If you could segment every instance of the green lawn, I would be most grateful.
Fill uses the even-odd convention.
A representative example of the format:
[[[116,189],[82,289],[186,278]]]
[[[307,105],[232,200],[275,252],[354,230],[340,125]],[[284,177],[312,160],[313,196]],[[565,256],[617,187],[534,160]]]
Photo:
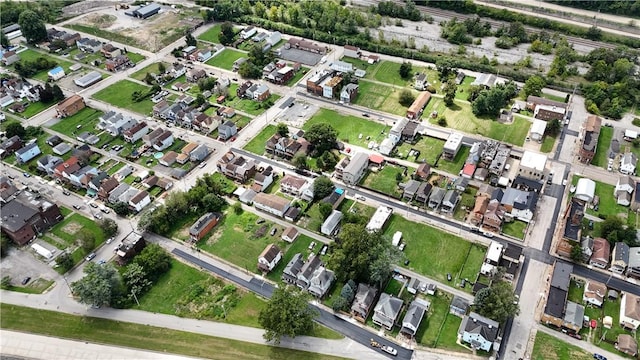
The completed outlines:
[[[31,281],[28,285],[24,286],[10,286],[6,290],[17,292],[29,294],[41,294],[48,289],[54,284],[54,280],[47,280],[42,278],[38,278]]]
[[[153,73],[158,74],[159,72],[159,66],[160,62],[158,62],[149,65],[138,71],[132,74],[130,77],[137,80],[143,81],[145,78],[147,73]],[[167,70],[170,66],[170,64],[166,63],[167,62],[162,62]]]
[[[503,223],[502,231],[503,233],[514,237],[520,239],[524,239],[524,231],[528,224],[522,221],[514,220],[515,221]]]
[[[262,102],[255,101],[250,99],[239,98],[236,94],[236,92],[239,84],[233,83],[229,88],[229,94],[226,98],[222,105],[231,107],[231,108],[256,116],[261,114],[280,98],[281,95],[273,94],[266,100]],[[212,111],[215,111],[215,108],[211,107]],[[212,98],[216,96],[214,95]]]
[[[477,275],[480,270],[480,265],[483,261],[486,254],[486,249],[483,247],[472,245],[469,249],[465,263],[463,267],[460,271],[459,279],[467,279],[473,282]]]
[[[461,146],[453,161],[446,160],[442,158],[438,161],[437,168],[438,170],[445,171],[456,176],[462,168],[468,156],[470,151],[470,147],[466,146]]]
[[[354,104],[396,115],[405,116],[407,108],[399,103],[399,99],[400,89],[385,85],[364,80],[359,81],[359,88],[358,95],[355,100]],[[415,95],[417,95],[417,91],[413,91]]]
[[[55,102],[45,103],[39,101],[37,102],[31,102],[25,109],[25,111],[20,114],[19,115],[27,119],[30,118],[35,115],[52,106],[56,105],[56,103]]]
[[[69,67],[75,63],[68,61],[59,59],[59,58],[51,56],[48,54],[31,49],[29,49],[19,53],[20,57],[20,62],[24,63],[24,61],[34,61],[41,57],[43,57],[49,60],[57,63],[57,66],[62,66],[66,74],[70,73]],[[42,70],[32,76],[32,78],[39,80],[44,82],[48,80],[48,72],[56,66],[52,66],[51,68]]]
[[[131,61],[132,63],[136,64],[144,60],[146,58],[142,55],[137,53],[132,52],[128,52],[126,55]]]
[[[291,87],[296,85],[305,75],[309,70],[309,68],[305,67],[300,67],[300,68],[295,74],[286,84],[286,86],[290,86]]]
[[[608,162],[608,151],[611,141],[613,137],[613,128],[609,127],[602,126],[601,129],[597,144],[596,152],[591,162],[591,165],[598,166],[606,169]]]
[[[448,313],[443,324],[438,338],[436,347],[459,352],[469,352],[469,350],[461,345],[457,344],[457,336],[458,330],[463,319],[459,317],[452,314]]]
[[[445,142],[444,140],[439,139],[427,136],[421,136],[415,144],[404,143],[397,148],[398,156],[405,159],[408,155],[410,150],[412,149],[420,151],[418,158],[412,157],[406,159],[420,163],[425,161],[429,164],[433,165],[438,155],[442,153]]]
[[[540,96],[547,99],[563,103],[565,103],[565,96],[559,96],[546,93],[542,92]]]
[[[628,208],[617,204],[616,198],[612,195],[616,186],[594,180],[596,185],[595,190],[595,195],[599,197],[599,208],[597,212],[593,208],[587,207],[586,213],[593,215],[620,216],[631,226],[635,226],[635,217],[631,217],[635,214]],[[579,176],[573,176],[572,183],[575,186],[581,177]]]
[[[583,298],[584,286],[584,282],[579,283],[574,280],[571,280],[570,283],[568,295],[567,300],[570,301],[580,304],[582,304]]]
[[[404,252],[406,257],[410,262],[408,268],[419,273],[446,283],[446,274],[451,273],[456,281],[463,269],[463,274],[467,275],[477,272],[480,268],[482,259],[476,249],[470,252],[471,246],[478,246],[478,251],[487,252],[484,248],[473,244],[459,237],[434,228],[424,224],[412,222],[394,213],[384,229],[384,234],[390,236],[400,230],[403,234],[403,241],[407,244]]]
[[[265,144],[268,139],[275,134],[276,130],[276,125],[268,125],[256,136],[248,143],[244,147],[245,150],[252,152],[256,154],[261,155],[265,152]]]
[[[4,304],[0,304],[0,309],[3,315],[0,321],[2,328],[12,330],[83,341],[156,351],[161,353],[180,354],[192,357],[209,358],[214,354],[216,359],[225,360],[248,359],[339,359],[334,357],[313,353],[214,337],[188,332],[173,330],[146,325],[89,317],[70,315],[57,312]]]
[[[402,195],[402,191],[398,186],[399,182],[396,178],[397,174],[401,174],[402,178],[401,183],[407,180],[406,176],[402,175],[403,170],[402,168],[389,165],[385,165],[381,171],[368,171],[363,178],[360,183],[362,185],[399,199]]]
[[[98,123],[100,118],[104,113],[101,111],[87,107],[86,107],[72,116],[61,119],[55,124],[50,127],[53,130],[74,138],[75,138],[75,133],[79,133],[84,131],[95,132],[95,127]],[[77,128],[78,125],[82,125],[80,129]]]
[[[225,48],[222,52],[208,60],[206,64],[223,69],[228,70],[232,70],[234,62],[239,59],[243,57],[247,57],[249,54],[228,48]]]
[[[592,359],[592,354],[587,352],[580,348],[569,344],[545,333],[538,331],[536,335],[532,356],[532,359],[537,360],[587,360]]]
[[[217,24],[198,36],[198,39],[211,42],[214,43],[220,43],[219,34],[220,36],[221,28],[221,24]]]
[[[540,149],[541,153],[548,153],[552,151],[556,141],[556,137],[548,136],[544,136]]]
[[[457,90],[455,96],[456,99],[467,101],[468,97],[468,91],[469,89],[471,84],[475,79],[474,77],[466,76],[465,77],[462,83],[457,86]]]
[[[338,140],[360,146],[366,147],[369,141],[367,137],[376,142],[381,142],[386,136],[380,133],[387,128],[382,124],[364,119],[364,118],[348,115],[343,115],[335,111],[326,109],[321,109],[303,125],[303,130],[307,131],[313,124],[320,123],[325,123],[330,125],[338,132]],[[360,133],[363,136],[360,138]]]
[[[96,247],[102,244],[105,240],[105,235],[96,223],[92,220],[83,216],[78,213],[74,213],[66,218],[62,221],[54,226],[51,231],[54,235],[70,244],[74,244],[76,240],[75,234],[81,229],[84,228],[90,229],[95,236],[96,243]]]
[[[423,319],[419,327],[415,337],[416,341],[421,345],[431,347],[436,347],[439,335],[449,312],[449,307],[451,300],[451,295],[442,291],[438,291],[435,296],[425,296],[431,303],[430,309]]]
[[[147,98],[139,102],[134,102],[131,100],[131,96],[134,91],[139,91],[145,94],[149,92],[151,88],[149,86],[143,85],[127,80],[122,80],[94,94],[94,98],[111,104],[117,107],[124,108],[147,116],[152,110],[154,103],[148,98]]]
[[[432,97],[430,101],[425,108],[423,116],[429,117],[429,121],[433,124],[437,124],[437,119],[429,116],[433,111],[437,111],[438,115],[446,118],[448,127],[471,134],[477,134],[519,146],[522,146],[530,128],[531,123],[523,117],[515,116],[512,124],[503,124],[492,118],[479,118],[474,115],[471,109],[471,105],[465,101],[456,100],[452,107],[447,107],[442,98]]]

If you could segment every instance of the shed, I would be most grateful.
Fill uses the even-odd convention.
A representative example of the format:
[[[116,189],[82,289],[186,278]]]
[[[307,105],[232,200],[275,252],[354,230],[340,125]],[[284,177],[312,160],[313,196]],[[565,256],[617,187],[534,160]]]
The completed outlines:
[[[594,181],[586,178],[582,178],[578,180],[576,187],[575,197],[581,200],[585,201],[590,202],[594,199],[595,193],[595,189],[596,185]]]

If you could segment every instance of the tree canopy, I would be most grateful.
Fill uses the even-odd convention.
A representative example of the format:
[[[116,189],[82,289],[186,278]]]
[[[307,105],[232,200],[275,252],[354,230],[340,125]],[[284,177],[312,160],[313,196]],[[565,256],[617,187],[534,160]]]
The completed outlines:
[[[23,35],[26,39],[29,44],[35,44],[47,39],[47,35],[46,28],[44,23],[41,17],[33,11],[29,10],[25,10],[20,13],[18,21],[19,26],[20,24],[20,29]]]
[[[159,276],[168,271],[171,266],[171,255],[158,244],[148,244],[138,255],[134,257],[133,262],[141,266],[144,272],[150,280],[155,281]]]
[[[89,262],[84,268],[85,277],[71,284],[71,288],[74,295],[77,296],[80,302],[89,305],[97,307],[104,305],[110,305],[121,293],[121,281],[120,276],[116,269],[110,264],[99,265],[94,262]]]
[[[497,117],[503,107],[507,105],[510,100],[517,95],[517,86],[512,82],[505,84],[498,84],[488,89],[480,91],[475,99],[472,103],[472,111],[477,116],[486,116]]]
[[[335,147],[337,138],[337,133],[334,128],[330,125],[325,123],[317,123],[313,124],[305,134],[305,139],[309,141],[314,147],[314,151],[319,155],[326,151],[333,149]]]
[[[313,184],[314,199],[318,200],[322,199],[330,195],[334,191],[335,187],[333,183],[328,177],[324,176],[319,176],[321,177],[316,178]]]
[[[275,291],[265,307],[261,310],[258,319],[260,324],[265,330],[263,337],[268,341],[274,341],[277,345],[283,336],[287,336],[293,338],[300,335],[305,335],[310,333],[314,325],[313,320],[318,314],[316,310],[310,307],[308,301],[310,297],[308,294],[299,290],[294,286],[288,286],[284,285],[275,289]]]
[[[509,283],[500,279],[495,279],[492,283],[490,287],[485,288],[478,291],[475,297],[474,306],[476,312],[481,315],[498,322],[504,324],[508,318],[519,314],[519,307],[513,289]]]
[[[536,96],[540,96],[542,90],[546,85],[546,81],[540,76],[535,75],[527,79],[524,85],[523,90],[525,99],[531,95]]]

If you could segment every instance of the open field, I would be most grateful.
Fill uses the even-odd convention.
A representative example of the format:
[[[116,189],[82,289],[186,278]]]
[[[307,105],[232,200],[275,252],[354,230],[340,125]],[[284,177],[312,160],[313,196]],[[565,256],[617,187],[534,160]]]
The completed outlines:
[[[438,155],[442,153],[445,142],[444,140],[439,139],[427,136],[422,136],[414,145],[406,142],[397,147],[397,156],[402,158],[407,157],[411,149],[420,151],[418,158],[412,157],[407,158],[408,160],[412,160],[419,163],[426,162],[431,165],[433,165]]]
[[[598,166],[606,169],[608,162],[608,151],[614,133],[613,128],[607,127],[602,126],[599,136],[597,144],[596,152],[591,162],[591,165]]]
[[[425,296],[431,302],[431,306],[428,312],[423,319],[419,327],[415,337],[417,342],[422,345],[430,347],[436,347],[441,329],[449,311],[449,307],[451,300],[451,295],[438,290],[435,296]]]
[[[380,171],[368,171],[360,182],[361,185],[378,191],[396,198],[400,198],[402,195],[402,190],[398,187],[399,182],[404,182],[408,179],[403,173],[403,168],[387,164]],[[396,180],[399,173],[402,178],[401,181]]]
[[[75,139],[75,133],[78,132],[88,131],[90,132],[95,131],[95,127],[99,121],[98,119],[103,115],[103,112],[98,110],[86,107],[72,116],[61,119],[55,124],[50,127],[53,130],[64,134]],[[82,126],[78,130],[78,125]]]
[[[193,357],[210,358],[214,353],[216,359],[224,360],[249,359],[337,359],[339,358],[324,355],[232,340],[150,326],[96,318],[70,315],[51,311],[35,309],[4,304],[0,304],[0,309],[3,315],[0,320],[1,328],[69,339],[170,353],[179,354]]]
[[[214,43],[220,43],[219,34],[220,36],[221,28],[221,24],[217,24],[198,36],[198,39],[211,42]]]
[[[432,112],[437,111],[438,115],[446,118],[448,127],[471,134],[477,134],[519,146],[522,146],[532,123],[521,117],[515,116],[512,124],[503,124],[494,119],[485,118],[487,119],[478,118],[474,115],[468,102],[456,100],[453,106],[449,108],[444,103],[442,98],[432,97],[424,111],[424,116],[429,116]],[[430,122],[437,125],[437,119],[429,117]]]
[[[94,98],[111,104],[117,107],[124,108],[147,116],[152,110],[154,104],[148,97],[139,102],[133,102],[131,96],[134,91],[139,91],[145,94],[149,92],[151,88],[128,80],[122,80],[94,94]]]
[[[160,62],[158,62],[149,65],[138,71],[129,76],[132,78],[141,81],[143,81],[147,73],[154,73],[158,74],[159,72],[159,66]],[[163,62],[164,65],[167,70],[171,65],[167,63]]]
[[[268,125],[257,135],[248,143],[244,147],[244,149],[259,155],[262,155],[265,151],[265,144],[268,139],[275,134],[276,130],[276,125]]]
[[[343,115],[335,111],[326,109],[321,109],[303,125],[303,130],[307,131],[313,124],[320,123],[326,123],[332,126],[338,133],[337,137],[339,141],[343,141],[355,145],[366,147],[368,142],[367,137],[370,137],[370,140],[378,142],[382,141],[386,137],[380,133],[387,128],[382,124],[364,119],[364,118],[348,115]],[[360,138],[360,133],[363,136]]]
[[[536,336],[532,355],[532,359],[537,360],[587,360],[592,359],[591,354],[575,346],[569,344],[538,330]]]
[[[234,62],[239,59],[243,57],[247,57],[249,54],[228,48],[225,48],[222,52],[208,60],[206,64],[223,69],[228,70],[232,70]]]
[[[355,100],[354,104],[366,107],[372,109],[402,116],[406,114],[407,107],[405,107],[398,102],[401,89],[364,80],[359,82],[359,90],[358,95]]]
[[[471,85],[471,84],[475,79],[474,77],[466,76],[465,77],[462,83],[457,86],[457,90],[455,96],[456,99],[466,101],[468,100],[468,96],[469,92],[468,91]]]
[[[51,56],[48,54],[31,49],[29,49],[19,53],[20,58],[20,62],[29,61],[34,61],[41,57],[48,59],[49,61],[53,61],[57,63],[57,66],[61,66],[64,70],[66,74],[70,73],[69,67],[75,63],[68,61],[59,59],[59,58]],[[32,78],[45,82],[47,81],[48,77],[48,72],[56,66],[54,66],[49,69],[45,69],[40,71],[32,76]]]

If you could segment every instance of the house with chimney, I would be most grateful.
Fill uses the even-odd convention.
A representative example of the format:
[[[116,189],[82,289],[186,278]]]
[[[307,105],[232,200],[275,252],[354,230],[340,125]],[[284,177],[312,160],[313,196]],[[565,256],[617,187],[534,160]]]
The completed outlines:
[[[235,181],[242,183],[253,177],[256,171],[256,162],[252,159],[245,158],[232,152],[227,152],[217,163],[218,170],[227,177]]]
[[[135,143],[139,140],[143,138],[150,130],[150,129],[146,122],[143,121],[136,124],[132,127],[126,130],[122,133],[124,140],[131,143]]]
[[[595,238],[593,241],[592,254],[589,260],[589,265],[602,269],[606,269],[609,265],[610,253],[610,245],[607,239],[601,238]]]
[[[607,289],[606,285],[600,282],[588,278],[584,286],[583,299],[582,301],[597,307],[602,307],[603,302],[605,297],[607,293]]]
[[[278,264],[281,260],[283,255],[282,251],[274,244],[268,244],[258,258],[257,267],[262,273],[267,273],[273,270]]]
[[[351,306],[351,314],[358,322],[364,323],[368,317],[370,312],[373,308],[373,306],[376,300],[378,292],[376,288],[370,285],[362,283],[359,283],[355,297],[353,302]]]
[[[470,345],[475,350],[480,350],[490,352],[494,349],[499,349],[500,345],[499,332],[499,326],[498,322],[482,316],[472,311],[469,315],[465,315],[458,330],[458,339],[462,342]]]
[[[14,199],[0,205],[1,220],[0,227],[3,233],[16,244],[20,246],[26,245],[30,241],[34,239],[37,235],[41,234],[62,220],[63,216],[60,211],[59,207],[54,203],[47,200],[24,202],[18,199]]]
[[[388,330],[392,330],[395,325],[399,315],[403,307],[403,300],[387,293],[381,293],[380,297],[374,309],[374,313],[372,319],[374,324],[381,326]]]

